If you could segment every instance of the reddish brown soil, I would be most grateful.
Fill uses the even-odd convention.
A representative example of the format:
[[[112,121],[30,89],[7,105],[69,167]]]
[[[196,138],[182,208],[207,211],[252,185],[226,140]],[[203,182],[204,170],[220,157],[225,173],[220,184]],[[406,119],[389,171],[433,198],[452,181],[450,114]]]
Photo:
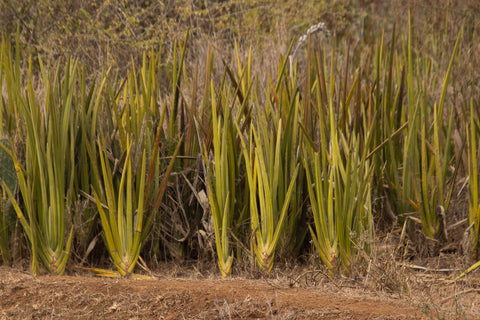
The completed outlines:
[[[224,279],[154,279],[142,280],[98,278],[87,276],[43,276],[35,277],[3,266],[0,270],[0,319],[7,319],[424,319],[424,314],[403,300],[364,292],[350,292],[340,290],[334,293],[320,286],[308,288],[291,288],[287,286],[275,285],[264,280]]]

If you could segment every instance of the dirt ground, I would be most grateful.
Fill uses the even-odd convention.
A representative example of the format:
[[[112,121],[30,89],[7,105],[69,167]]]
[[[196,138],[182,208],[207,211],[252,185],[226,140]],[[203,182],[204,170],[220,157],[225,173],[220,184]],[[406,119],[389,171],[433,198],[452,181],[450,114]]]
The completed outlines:
[[[393,294],[362,288],[362,284],[339,280],[327,281],[323,275],[316,277],[320,283],[311,282],[305,286],[301,280],[295,282],[278,279],[246,279],[242,278],[222,279],[215,277],[208,277],[200,279],[194,277],[180,278],[122,279],[98,278],[86,273],[67,276],[44,276],[34,277],[25,272],[0,266],[0,319],[480,319],[480,298],[479,289],[460,290],[453,286],[432,285],[422,290],[422,297],[413,292],[409,294]]]

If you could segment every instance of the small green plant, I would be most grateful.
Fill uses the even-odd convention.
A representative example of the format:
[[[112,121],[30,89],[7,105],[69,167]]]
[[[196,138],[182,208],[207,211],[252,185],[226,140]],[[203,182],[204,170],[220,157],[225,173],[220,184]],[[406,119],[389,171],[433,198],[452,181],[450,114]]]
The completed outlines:
[[[106,122],[106,129],[113,125],[116,135],[104,135],[104,129],[99,130],[97,141],[98,153],[94,152],[95,147],[87,142],[89,159],[92,167],[100,163],[101,171],[92,170],[92,177],[99,177],[100,181],[90,180],[95,200],[102,224],[106,246],[119,274],[124,277],[131,275],[140,256],[140,251],[150,233],[167,188],[167,184],[183,142],[180,138],[165,171],[160,164],[160,145],[165,117],[166,105],[159,111],[155,98],[158,93],[156,85],[156,57],[153,53],[150,62],[145,55],[142,69],[138,72],[134,69],[129,73],[124,83],[123,90],[118,81],[106,90],[108,109],[103,111],[110,112],[111,120]],[[118,276],[108,271],[95,269],[97,273],[106,276]],[[96,116],[96,110],[89,115]],[[119,154],[112,154],[112,149]],[[152,125],[157,120],[157,126]]]
[[[470,122],[467,128],[468,154],[468,171],[470,179],[469,184],[469,215],[468,219],[469,223],[472,227],[470,232],[472,247],[472,253],[478,256],[480,241],[480,200],[479,171],[478,164],[480,136],[480,128],[478,108],[474,108],[474,103],[472,98],[470,105]]]
[[[210,206],[213,218],[213,222],[218,259],[218,263],[222,276],[227,276],[231,274],[233,256],[230,247],[230,235],[235,211],[236,195],[236,181],[238,174],[238,152],[235,147],[235,136],[236,132],[229,106],[224,103],[222,105],[221,114],[217,114],[216,98],[212,96],[212,120],[213,140],[214,166],[209,160],[207,151],[204,152],[204,160],[208,165],[206,177]],[[214,90],[212,85],[212,95]]]
[[[8,265],[10,262],[10,252],[9,247],[10,237],[13,227],[12,227],[15,214],[11,202],[8,198],[7,193],[3,186],[0,189],[1,193],[0,198],[0,251],[3,263]],[[6,187],[10,190],[16,190],[18,185],[14,163],[8,153],[0,147],[0,181],[4,182]],[[8,139],[0,139],[1,144],[8,144]]]
[[[427,238],[434,239],[439,245],[448,239],[445,227],[446,216],[450,203],[457,171],[451,172],[454,160],[452,137],[454,114],[453,110],[446,107],[447,86],[449,86],[454,60],[457,55],[462,32],[459,33],[444,76],[438,103],[432,103],[432,92],[429,86],[438,77],[432,70],[432,60],[415,53],[412,43],[412,26],[410,21],[404,56],[395,50],[396,35],[394,29],[386,63],[383,58],[383,44],[378,47],[375,60],[377,79],[383,75],[385,87],[376,86],[373,109],[377,111],[377,131],[374,135],[376,144],[382,146],[381,150],[373,155],[376,163],[376,176],[381,182],[377,187],[377,192],[385,193],[388,204],[396,215],[393,219],[399,218],[401,223],[405,223],[405,219],[418,222]],[[446,116],[444,110],[452,110]]]
[[[426,93],[426,84],[422,84],[419,93],[415,93],[415,84],[414,79],[415,75],[411,44],[411,31],[409,28],[408,52],[407,92],[408,102],[408,127],[404,145],[402,182],[403,188],[403,199],[408,202],[419,215],[425,237],[438,240],[446,238],[445,219],[445,213],[449,206],[454,184],[450,178],[449,169],[452,159],[451,135],[453,122],[453,111],[448,117],[446,127],[444,123],[444,112],[447,89],[454,60],[462,32],[458,36],[443,82],[439,103],[432,106],[427,104]],[[418,68],[428,67],[425,65],[419,65]]]
[[[75,101],[74,91],[77,68],[77,64],[68,61],[63,69],[58,65],[54,74],[48,73],[39,59],[43,82],[46,93],[45,101],[40,104],[34,91],[32,80],[32,61],[30,60],[26,91],[24,95],[15,81],[7,81],[11,98],[17,102],[17,110],[26,128],[26,140],[25,153],[27,160],[21,160],[13,150],[13,143],[10,143],[10,148],[0,143],[3,150],[8,153],[14,162],[23,203],[22,208],[16,199],[15,190],[10,189],[4,180],[1,184],[6,191],[29,241],[32,252],[32,273],[39,274],[39,260],[48,272],[63,274],[70,253],[73,231],[72,226],[66,239],[65,230],[68,224],[68,210],[75,196],[73,187],[75,176],[75,139],[77,127],[74,105]],[[18,79],[19,75],[13,73],[15,69],[9,69],[11,73],[6,79]]]
[[[371,198],[372,189],[373,165],[367,158],[369,149],[361,147],[359,134],[351,133],[348,139],[338,127],[332,95],[328,97],[328,109],[323,109],[320,86],[316,85],[316,89],[317,117],[319,140],[316,145],[312,139],[305,138],[303,164],[306,174],[308,192],[314,223],[310,230],[314,245],[323,264],[331,271],[341,266],[346,270],[350,268],[352,260],[359,248],[365,249],[369,252],[373,237],[373,224]],[[334,92],[333,72],[330,74],[330,93]],[[373,130],[367,130],[364,139],[368,141]],[[325,81],[321,75],[319,81]],[[364,121],[367,116],[363,113]]]
[[[284,167],[280,153],[282,140],[286,139],[282,127],[282,123],[280,119],[277,132],[269,131],[266,123],[259,122],[251,127],[248,146],[245,138],[241,136],[242,149],[244,157],[250,197],[249,203],[252,238],[251,242],[254,254],[258,265],[262,271],[267,273],[272,269],[276,248],[282,232],[290,206],[292,196],[299,168],[299,163],[291,173],[290,180],[283,177]],[[283,198],[280,191],[284,186],[288,186]]]
[[[143,230],[145,184],[146,170],[146,154],[143,152],[141,163],[141,169],[135,178],[132,173],[132,159],[131,154],[132,144],[127,140],[129,145],[119,185],[115,185],[110,166],[106,160],[107,156],[106,151],[102,149],[102,145],[99,138],[98,144],[102,170],[104,191],[107,199],[107,204],[105,209],[96,191],[94,191],[95,199],[102,223],[106,245],[116,267],[121,276],[126,276],[132,273],[140,254],[141,244],[141,238]]]

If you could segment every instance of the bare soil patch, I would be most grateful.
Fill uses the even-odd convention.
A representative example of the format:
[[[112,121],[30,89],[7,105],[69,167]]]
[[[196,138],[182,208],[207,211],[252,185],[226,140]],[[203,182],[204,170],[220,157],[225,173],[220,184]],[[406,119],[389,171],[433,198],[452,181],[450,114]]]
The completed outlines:
[[[406,300],[368,292],[337,288],[335,293],[328,285],[303,288],[274,283],[264,280],[230,279],[148,279],[143,280],[98,278],[87,276],[43,276],[35,277],[3,266],[0,270],[0,318],[5,319],[201,319],[422,319],[426,318],[418,308],[413,306]]]

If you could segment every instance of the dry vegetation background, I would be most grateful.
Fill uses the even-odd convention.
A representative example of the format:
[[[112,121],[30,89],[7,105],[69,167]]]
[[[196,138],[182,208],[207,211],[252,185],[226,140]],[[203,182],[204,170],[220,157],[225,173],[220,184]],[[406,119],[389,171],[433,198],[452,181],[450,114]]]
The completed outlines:
[[[459,109],[468,105],[468,97],[478,92],[478,77],[475,73],[479,61],[477,36],[480,11],[480,5],[475,1],[301,1],[285,0],[277,1],[59,1],[1,1],[0,20],[0,29],[5,40],[15,44],[18,36],[24,66],[29,55],[36,61],[40,56],[47,65],[73,57],[86,66],[87,76],[90,81],[96,78],[108,67],[118,71],[123,76],[132,65],[141,66],[142,54],[153,49],[161,53],[164,68],[171,68],[174,42],[183,39],[187,31],[190,31],[185,69],[189,77],[198,77],[198,87],[202,88],[207,56],[210,47],[216,54],[215,65],[218,79],[221,75],[221,58],[235,66],[236,62],[235,45],[243,58],[252,50],[253,71],[258,78],[261,86],[265,85],[268,72],[273,78],[280,55],[285,54],[290,42],[304,34],[309,27],[323,21],[328,29],[328,35],[312,36],[322,47],[348,44],[353,52],[378,41],[384,31],[387,35],[396,24],[399,34],[405,34],[409,11],[411,11],[414,46],[420,53],[425,48],[432,49],[424,40],[433,41],[436,35],[449,34],[445,41],[434,45],[435,51],[425,53],[434,60],[432,68],[445,70],[452,47],[461,27],[465,26],[464,36],[452,74],[453,79],[448,98]],[[452,224],[466,218],[466,192],[453,201],[460,204],[452,206]],[[196,245],[185,239],[185,250],[179,255],[188,260],[199,255],[191,253],[188,248]],[[24,259],[21,242],[15,241],[14,262]],[[386,227],[383,222],[384,212],[375,212],[380,231]],[[168,80],[164,78],[165,94],[172,91]],[[195,234],[197,230],[189,230],[189,235]],[[459,170],[466,170],[466,159],[464,165]],[[385,210],[380,205],[375,210]],[[297,54],[301,61],[304,54]],[[21,236],[17,235],[15,240],[21,240]]]
[[[311,35],[310,46],[324,50],[326,61],[338,53],[335,68],[341,76],[345,72],[346,83],[352,84],[354,77],[346,78],[348,68],[355,71],[358,66],[348,66],[348,57],[362,65],[375,58],[375,51],[380,41],[388,42],[395,27],[400,43],[406,47],[410,12],[411,18],[413,55],[422,57],[426,61],[424,70],[429,88],[424,100],[438,101],[442,94],[442,77],[448,68],[457,37],[463,27],[463,33],[452,68],[445,109],[453,114],[454,131],[452,141],[455,157],[455,176],[446,183],[452,186],[452,199],[446,214],[445,226],[450,232],[440,245],[428,243],[420,227],[411,227],[405,236],[405,217],[397,217],[383,191],[377,191],[371,200],[375,229],[375,249],[371,252],[361,249],[357,255],[363,263],[345,272],[350,280],[341,276],[335,281],[367,284],[374,289],[403,294],[419,288],[431,295],[436,295],[429,282],[451,280],[478,260],[478,250],[472,252],[468,231],[469,192],[467,187],[469,166],[466,148],[466,115],[470,110],[470,103],[479,108],[480,26],[480,2],[473,0],[436,1],[432,0],[388,1],[239,0],[119,1],[1,0],[0,5],[0,29],[3,39],[21,52],[20,63],[24,75],[28,69],[28,57],[32,57],[33,76],[40,79],[40,59],[48,68],[72,58],[84,66],[87,87],[99,80],[108,68],[117,78],[128,77],[131,68],[141,69],[144,56],[152,57],[156,51],[159,69],[164,72],[157,85],[162,95],[160,104],[175,98],[174,79],[168,78],[175,69],[179,53],[175,47],[189,34],[183,70],[183,85],[180,95],[181,106],[202,104],[203,90],[208,87],[209,53],[214,52],[211,77],[216,84],[225,80],[224,65],[230,66],[230,70],[241,69],[251,49],[251,71],[261,93],[273,86],[270,79],[276,79],[280,64],[289,47],[312,26],[322,21],[328,31]],[[182,274],[182,266],[202,273],[215,273],[217,255],[213,233],[205,217],[208,199],[199,192],[206,189],[201,156],[186,153],[187,144],[179,155],[180,162],[174,169],[160,209],[162,216],[161,223],[155,224],[142,250],[142,266],[150,273]],[[98,217],[79,214],[96,210],[92,198],[81,197],[69,213],[74,226],[72,252],[67,268],[67,274],[77,272],[76,266],[113,268],[102,238],[102,229]],[[331,277],[328,272],[310,274],[309,267],[318,268],[319,262],[307,228],[304,229],[304,241],[299,241],[296,248],[280,248],[274,276],[296,274],[296,279],[287,277],[294,286],[301,280],[307,285],[319,280],[313,277]],[[23,269],[31,262],[28,241],[12,209],[1,211],[9,220],[8,259],[2,254],[2,263]],[[308,65],[307,44],[303,43],[297,49],[299,83],[306,82]],[[254,258],[251,252],[233,273],[257,277],[264,274],[254,267]],[[478,292],[478,271],[458,289],[466,294]],[[232,239],[233,247],[244,254],[250,249],[243,243],[248,236],[242,239]],[[304,206],[303,224],[314,225],[308,206]],[[170,141],[161,142],[172,151],[179,140],[177,136]],[[470,309],[478,308],[478,294],[468,301]],[[425,272],[422,277],[411,280],[411,271]],[[38,96],[46,96],[36,82]],[[373,84],[366,70],[365,83]],[[460,311],[451,316],[461,318],[464,314]],[[164,160],[173,154],[165,150]],[[22,146],[17,137],[17,143],[21,153]],[[396,70],[399,81],[402,70]]]

